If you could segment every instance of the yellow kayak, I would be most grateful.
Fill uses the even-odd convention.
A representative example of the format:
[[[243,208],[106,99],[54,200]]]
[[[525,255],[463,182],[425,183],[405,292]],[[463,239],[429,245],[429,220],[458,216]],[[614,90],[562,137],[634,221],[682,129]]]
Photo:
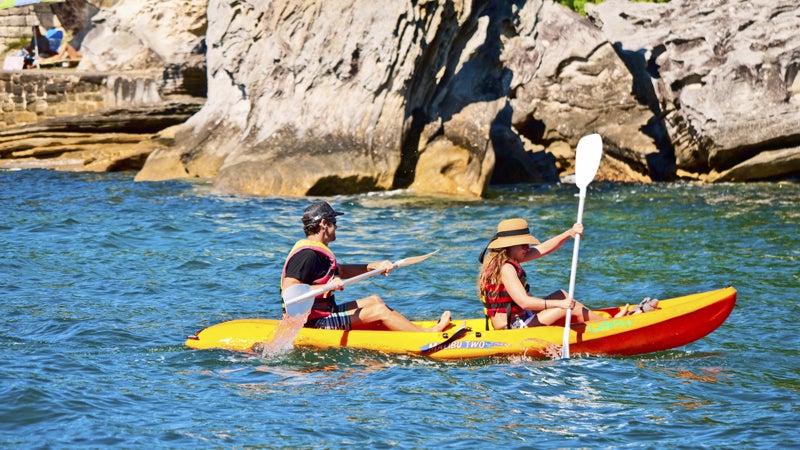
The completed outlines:
[[[294,339],[294,346],[323,348],[347,347],[393,353],[424,355],[441,359],[455,359],[510,355],[545,357],[557,355],[563,336],[563,324],[510,330],[487,330],[485,318],[465,320],[454,320],[449,328],[441,332],[402,332],[379,330],[353,330],[349,331],[302,328]],[[634,355],[666,350],[682,346],[702,338],[716,329],[727,319],[735,305],[736,291],[732,286],[722,289],[659,301],[657,310],[618,318],[572,325],[570,329],[570,350],[573,355]],[[232,320],[208,327],[187,338],[185,345],[193,349],[222,349],[245,352],[251,352],[260,348],[268,337],[273,335],[279,320],[258,318]],[[612,318],[622,307],[599,309]],[[416,322],[423,327],[431,327],[435,323],[431,321]]]

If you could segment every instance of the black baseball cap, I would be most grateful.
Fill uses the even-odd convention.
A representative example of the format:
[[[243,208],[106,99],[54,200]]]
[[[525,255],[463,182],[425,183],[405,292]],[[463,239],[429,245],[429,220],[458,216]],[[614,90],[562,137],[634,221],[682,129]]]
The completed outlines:
[[[329,203],[321,200],[316,200],[305,209],[302,219],[304,225],[308,225],[319,222],[323,219],[329,219],[343,214],[342,212],[338,212],[333,209]]]

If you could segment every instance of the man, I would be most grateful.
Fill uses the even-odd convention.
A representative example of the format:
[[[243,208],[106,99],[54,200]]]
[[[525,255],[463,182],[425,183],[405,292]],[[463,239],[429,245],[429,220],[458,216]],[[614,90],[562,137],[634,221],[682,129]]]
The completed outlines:
[[[306,237],[298,241],[288,255],[283,271],[281,282],[282,291],[296,284],[309,284],[314,290],[327,285],[335,290],[343,290],[343,280],[376,269],[385,269],[384,276],[393,269],[391,261],[383,261],[366,264],[339,264],[328,245],[336,239],[337,217],[343,214],[334,210],[327,202],[317,200],[306,208],[302,220]],[[306,327],[343,330],[358,329],[386,329],[396,331],[443,331],[450,323],[450,312],[446,310],[433,328],[423,328],[411,322],[401,314],[389,308],[378,295],[374,295],[337,306],[332,290],[314,299],[314,303],[306,323]]]

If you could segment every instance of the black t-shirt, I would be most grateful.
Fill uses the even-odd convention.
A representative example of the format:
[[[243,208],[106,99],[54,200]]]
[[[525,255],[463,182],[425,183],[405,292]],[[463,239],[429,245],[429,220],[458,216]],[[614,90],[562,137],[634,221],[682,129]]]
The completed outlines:
[[[317,280],[328,274],[332,266],[330,259],[322,253],[309,249],[303,249],[294,254],[290,259],[286,268],[286,277],[294,278],[305,284],[312,285]]]

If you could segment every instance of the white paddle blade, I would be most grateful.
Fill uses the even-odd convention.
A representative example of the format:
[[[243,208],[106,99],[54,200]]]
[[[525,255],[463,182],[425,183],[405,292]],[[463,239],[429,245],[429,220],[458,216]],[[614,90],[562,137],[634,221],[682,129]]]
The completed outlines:
[[[304,284],[298,284],[288,287],[283,293],[283,298],[287,315],[293,317],[304,315],[310,311],[314,301],[315,294],[310,285]]]
[[[575,181],[580,190],[584,190],[591,182],[594,178],[598,170],[603,151],[602,148],[602,140],[600,134],[591,134],[581,138],[577,146],[576,155],[576,172]]]
[[[440,251],[438,249],[433,252],[424,255],[413,257],[405,258],[397,261],[392,265],[396,268],[403,267],[421,262]]]

